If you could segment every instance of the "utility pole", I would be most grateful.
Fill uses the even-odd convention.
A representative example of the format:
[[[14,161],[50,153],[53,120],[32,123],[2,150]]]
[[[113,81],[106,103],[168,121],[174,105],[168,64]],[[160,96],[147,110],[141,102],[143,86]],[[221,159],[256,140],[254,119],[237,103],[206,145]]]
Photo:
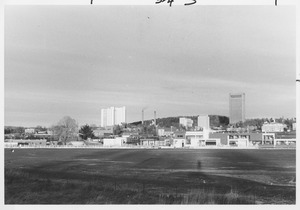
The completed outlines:
[[[155,132],[155,136],[157,136],[157,129],[156,116],[156,111],[154,111],[154,120]]]
[[[143,108],[142,111],[142,133],[144,136],[145,132],[144,119],[144,109],[146,108]]]
[[[144,125],[144,109],[142,109],[142,125]]]

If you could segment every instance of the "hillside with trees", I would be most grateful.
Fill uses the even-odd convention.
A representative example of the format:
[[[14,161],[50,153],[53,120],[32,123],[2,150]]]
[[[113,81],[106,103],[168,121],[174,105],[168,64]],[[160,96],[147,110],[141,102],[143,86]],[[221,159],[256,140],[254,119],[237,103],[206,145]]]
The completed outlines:
[[[163,127],[170,128],[171,126],[177,128],[179,128],[180,127],[179,122],[179,118],[183,117],[192,119],[193,121],[193,126],[197,126],[198,120],[198,116],[180,116],[176,117],[157,118],[155,123],[159,126],[157,127]],[[229,123],[229,118],[225,116],[213,115],[209,115],[210,119],[210,126],[213,127],[220,127],[227,126]],[[153,119],[149,120],[145,120],[143,125],[147,126],[151,125],[153,121]],[[138,126],[142,124],[142,122],[140,121],[135,122],[129,123],[129,125],[133,125]]]

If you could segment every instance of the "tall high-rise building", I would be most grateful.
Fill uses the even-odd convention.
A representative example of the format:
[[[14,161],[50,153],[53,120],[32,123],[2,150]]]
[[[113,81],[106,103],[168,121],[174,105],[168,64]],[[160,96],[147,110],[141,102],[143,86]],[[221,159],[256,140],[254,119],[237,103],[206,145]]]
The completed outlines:
[[[121,125],[121,123],[125,123],[126,121],[126,110],[125,106],[121,107],[112,107],[104,109],[101,109],[101,127],[112,126],[117,125]]]
[[[237,93],[235,94],[229,94],[229,117],[230,123],[236,123],[241,121],[244,122],[245,120],[245,93]]]

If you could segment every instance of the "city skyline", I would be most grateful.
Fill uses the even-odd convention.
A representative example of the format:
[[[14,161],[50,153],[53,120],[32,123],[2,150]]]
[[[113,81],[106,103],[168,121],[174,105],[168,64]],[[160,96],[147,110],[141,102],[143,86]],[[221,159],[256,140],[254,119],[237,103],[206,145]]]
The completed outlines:
[[[157,111],[157,118],[172,116],[190,116],[202,114],[229,116],[228,103],[228,94],[232,92],[243,92],[247,95],[246,108],[246,118],[271,117],[296,117],[295,57],[296,41],[295,8],[290,6],[281,7],[261,6],[198,6],[190,7],[104,6],[87,7],[81,6],[6,6],[5,11],[5,96],[5,125],[29,126],[50,126],[58,122],[63,116],[68,115],[75,119],[79,124],[100,124],[101,107],[126,106],[127,122],[140,121],[142,108],[144,110],[145,120],[153,118],[153,111]]]

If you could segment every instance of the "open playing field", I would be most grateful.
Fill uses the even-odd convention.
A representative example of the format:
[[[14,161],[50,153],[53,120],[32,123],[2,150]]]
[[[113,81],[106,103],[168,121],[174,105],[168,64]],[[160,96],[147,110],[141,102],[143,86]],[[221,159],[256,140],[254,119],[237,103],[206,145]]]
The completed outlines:
[[[13,152],[5,148],[5,204],[62,204],[139,204],[143,203],[148,204],[158,203],[163,204],[182,203],[180,204],[201,203],[217,204],[222,203],[278,204],[295,204],[296,163],[296,150],[279,150],[201,149],[197,150],[187,149],[38,149],[17,149]]]

